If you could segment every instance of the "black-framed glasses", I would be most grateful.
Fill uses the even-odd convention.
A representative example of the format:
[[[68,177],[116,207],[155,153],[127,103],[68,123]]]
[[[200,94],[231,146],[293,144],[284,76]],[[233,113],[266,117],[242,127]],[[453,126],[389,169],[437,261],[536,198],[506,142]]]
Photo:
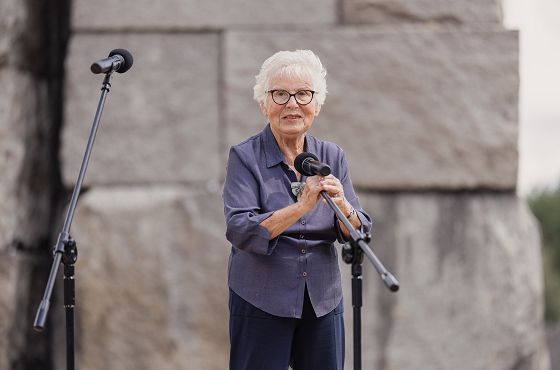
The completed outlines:
[[[293,94],[291,94],[287,91],[283,90],[270,90],[266,93],[270,93],[274,102],[279,105],[283,105],[288,103],[292,96],[295,98],[296,102],[300,105],[306,105],[312,102],[313,97],[316,92],[312,90],[300,90]]]

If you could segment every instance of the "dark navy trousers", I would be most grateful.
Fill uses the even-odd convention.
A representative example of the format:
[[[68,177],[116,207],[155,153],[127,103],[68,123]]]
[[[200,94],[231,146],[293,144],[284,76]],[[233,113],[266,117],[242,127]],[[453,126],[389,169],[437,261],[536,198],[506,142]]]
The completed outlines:
[[[230,289],[229,307],[230,311],[230,370],[287,370],[289,365],[295,370],[342,370],[344,362],[344,336],[343,305],[342,301],[332,312],[317,319],[306,289],[305,294],[302,319],[280,317],[268,314],[247,302]]]

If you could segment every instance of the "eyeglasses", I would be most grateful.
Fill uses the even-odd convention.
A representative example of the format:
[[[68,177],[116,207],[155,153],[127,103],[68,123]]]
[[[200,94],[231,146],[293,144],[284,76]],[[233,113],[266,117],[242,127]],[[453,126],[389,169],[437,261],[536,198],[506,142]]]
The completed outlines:
[[[292,96],[295,98],[296,102],[300,105],[307,105],[312,101],[313,97],[316,92],[311,90],[300,90],[293,94],[291,94],[284,90],[270,90],[266,93],[270,93],[274,102],[279,105],[283,105],[288,103]]]

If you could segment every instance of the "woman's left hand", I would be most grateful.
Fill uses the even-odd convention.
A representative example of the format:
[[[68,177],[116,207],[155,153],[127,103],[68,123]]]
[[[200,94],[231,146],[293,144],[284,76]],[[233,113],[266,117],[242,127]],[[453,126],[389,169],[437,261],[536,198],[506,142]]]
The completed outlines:
[[[328,194],[334,202],[340,209],[344,215],[348,215],[352,210],[353,208],[346,199],[344,194],[344,190],[342,185],[340,181],[334,176],[331,174],[324,177],[321,181],[323,188]]]

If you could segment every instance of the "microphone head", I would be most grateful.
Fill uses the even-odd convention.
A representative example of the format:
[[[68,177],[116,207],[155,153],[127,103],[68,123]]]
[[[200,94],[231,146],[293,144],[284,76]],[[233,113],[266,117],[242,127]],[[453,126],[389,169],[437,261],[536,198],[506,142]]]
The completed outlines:
[[[116,72],[121,73],[123,73],[129,70],[132,66],[133,62],[133,58],[130,52],[124,49],[114,49],[109,53],[109,57],[116,55],[119,55],[123,57],[124,61],[123,65],[120,66],[116,71]]]
[[[307,172],[303,167],[303,162],[307,159],[318,160],[317,156],[311,153],[307,152],[303,152],[296,157],[294,161],[294,166],[297,171],[301,174],[308,176],[313,176],[314,174]]]

